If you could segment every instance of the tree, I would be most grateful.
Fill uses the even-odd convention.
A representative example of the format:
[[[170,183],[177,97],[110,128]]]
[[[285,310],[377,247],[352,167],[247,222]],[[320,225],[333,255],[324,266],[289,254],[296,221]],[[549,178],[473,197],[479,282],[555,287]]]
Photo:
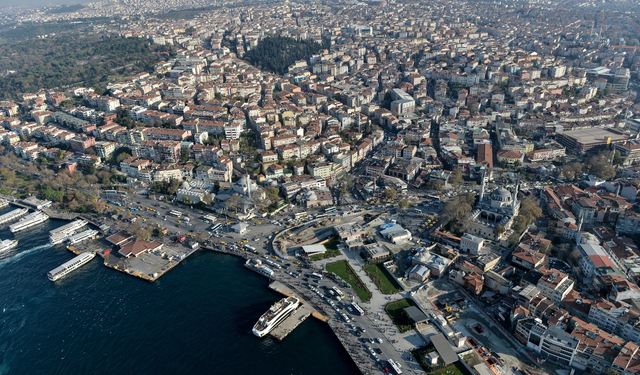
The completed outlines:
[[[210,205],[212,204],[213,198],[211,194],[210,193],[206,193],[203,197],[202,200],[205,204]]]
[[[623,165],[626,160],[626,158],[622,157],[620,151],[618,151],[616,150],[614,155],[613,162],[614,165],[619,165],[619,166]]]
[[[103,202],[97,202],[99,201],[95,202],[93,206],[93,210],[97,212],[103,212],[106,208],[106,204]]]
[[[271,202],[268,196],[262,191],[256,191],[252,193],[251,198],[252,202],[254,205],[258,210],[262,210],[267,207],[271,204]]]
[[[412,206],[411,201],[410,203],[407,199],[403,199],[398,202],[398,208],[403,209],[404,209],[408,208]]]
[[[273,187],[269,187],[268,189],[267,187],[267,197],[273,207],[274,205],[277,209],[280,203],[279,191],[278,189]]]
[[[153,231],[153,235],[157,237],[163,237],[164,234],[162,228],[160,227],[156,227]]]
[[[347,189],[350,189],[354,187],[354,182],[355,178],[352,174],[348,173],[342,177],[341,182],[344,183],[344,187]]]
[[[564,165],[561,171],[561,174],[567,179],[572,180],[578,177],[583,173],[585,166],[583,163],[577,162],[572,162],[574,163],[569,163]]]
[[[180,160],[183,164],[189,161],[189,148],[185,147],[182,147],[181,150],[181,160]]]
[[[499,238],[506,230],[503,226],[499,225],[498,224],[495,230],[494,229],[494,234],[496,238]]]
[[[441,192],[445,190],[445,185],[443,181],[436,179],[432,179],[427,183],[427,187],[430,189],[439,191]]]
[[[588,159],[587,165],[589,172],[595,175],[600,178],[607,180],[612,178],[616,176],[615,168],[612,164],[615,159],[615,152],[611,151],[601,151],[596,155]]]
[[[239,208],[242,208],[244,204],[244,199],[239,196],[239,195],[235,194],[228,198],[225,202],[225,206],[229,209],[233,210],[237,213]]]
[[[455,168],[453,172],[451,174],[449,178],[449,182],[456,185],[462,184],[464,181],[462,174],[459,168]]]
[[[183,203],[188,205],[191,204],[191,201],[189,197],[185,196],[182,199]]]
[[[392,199],[396,197],[397,193],[396,189],[392,187],[388,187],[390,188],[386,188],[383,194],[384,197],[388,199]]]
[[[126,152],[122,152],[117,156],[115,160],[118,165],[123,161],[131,157],[131,155],[130,154]]]

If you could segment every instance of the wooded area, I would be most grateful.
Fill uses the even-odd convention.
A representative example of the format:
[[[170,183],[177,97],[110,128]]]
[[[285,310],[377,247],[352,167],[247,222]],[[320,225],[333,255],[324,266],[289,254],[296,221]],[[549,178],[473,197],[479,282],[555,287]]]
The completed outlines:
[[[44,39],[36,39],[19,42],[3,48],[3,53],[0,57],[0,71],[16,71],[0,79],[0,98],[13,99],[20,93],[73,85],[81,85],[95,87],[109,81],[110,77],[129,75],[144,71],[152,72],[154,64],[162,59],[158,52],[169,51],[171,47],[154,45],[142,38],[109,38],[96,35],[84,36],[68,34],[62,36]]]
[[[316,53],[323,48],[323,45],[312,40],[298,40],[287,37],[268,37],[259,42],[257,46],[246,52],[243,58],[253,65],[261,69],[280,74],[287,72],[287,68],[296,61],[308,56]]]

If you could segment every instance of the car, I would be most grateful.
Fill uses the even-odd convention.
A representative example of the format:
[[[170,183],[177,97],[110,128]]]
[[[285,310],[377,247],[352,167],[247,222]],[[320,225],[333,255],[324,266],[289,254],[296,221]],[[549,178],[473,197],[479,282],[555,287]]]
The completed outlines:
[[[376,338],[376,340],[379,344],[383,343],[383,340],[380,338]]]
[[[363,333],[367,332],[366,331],[364,327],[360,326],[359,328],[358,326],[358,330]]]

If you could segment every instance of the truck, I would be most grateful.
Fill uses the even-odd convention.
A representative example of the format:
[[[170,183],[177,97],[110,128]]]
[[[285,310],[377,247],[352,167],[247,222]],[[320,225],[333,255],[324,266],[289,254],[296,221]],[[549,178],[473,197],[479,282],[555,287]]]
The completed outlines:
[[[176,239],[177,241],[182,243],[183,242],[186,240],[186,235],[184,235],[176,237]]]

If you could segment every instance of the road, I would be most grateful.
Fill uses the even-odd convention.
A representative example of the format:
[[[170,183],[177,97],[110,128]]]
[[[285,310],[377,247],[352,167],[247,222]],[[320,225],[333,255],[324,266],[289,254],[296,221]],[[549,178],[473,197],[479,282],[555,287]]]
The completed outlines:
[[[385,367],[390,368],[387,362],[389,358],[400,363],[404,373],[423,373],[419,366],[411,357],[409,353],[394,346],[393,340],[402,339],[401,335],[382,311],[368,311],[365,316],[360,316],[348,311],[345,304],[340,310],[349,316],[356,327],[364,327],[365,331],[361,338],[357,336],[356,331],[348,326],[324,298],[311,291],[309,284],[317,282],[304,276],[296,278],[289,273],[299,272],[305,274],[321,271],[305,264],[297,265],[293,263],[298,259],[280,260],[272,255],[266,241],[271,241],[275,231],[285,230],[282,218],[278,219],[278,224],[268,219],[256,219],[245,221],[250,225],[247,233],[243,234],[232,233],[226,223],[236,221],[219,217],[217,223],[225,223],[222,231],[218,233],[220,237],[209,237],[207,233],[212,224],[203,222],[202,218],[206,213],[182,205],[154,200],[142,195],[136,195],[126,199],[122,209],[140,206],[154,208],[156,212],[144,210],[130,212],[151,223],[155,223],[169,230],[168,235],[192,233],[195,237],[211,246],[215,246],[224,241],[231,249],[238,241],[249,240],[248,244],[256,248],[257,254],[242,252],[250,258],[268,259],[282,267],[281,269],[274,267],[274,279],[283,282],[313,304],[322,312],[330,318],[329,324],[336,333],[342,337],[348,352],[361,367],[373,372],[384,372]],[[338,284],[332,280],[326,278],[316,284],[329,288],[336,286],[345,292],[347,304],[355,298],[347,287]],[[383,343],[368,344],[380,351],[377,362],[364,346],[364,339],[381,338]],[[189,225],[180,219],[168,215],[168,211],[174,209],[190,215]],[[371,305],[359,303],[364,310],[370,309]],[[301,211],[300,207],[294,207],[294,211]],[[323,288],[321,293],[327,293]]]

